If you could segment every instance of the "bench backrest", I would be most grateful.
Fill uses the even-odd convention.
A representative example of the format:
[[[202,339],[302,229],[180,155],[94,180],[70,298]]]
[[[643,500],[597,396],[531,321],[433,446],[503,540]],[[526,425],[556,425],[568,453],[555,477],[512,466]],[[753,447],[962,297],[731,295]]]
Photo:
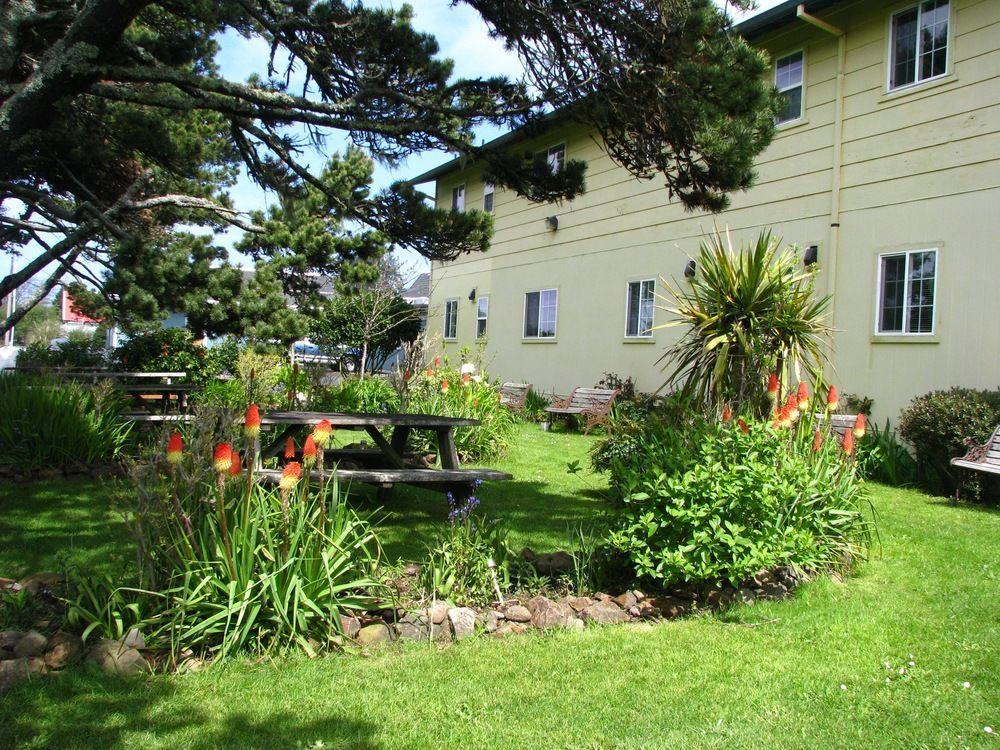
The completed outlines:
[[[508,382],[502,384],[500,388],[501,400],[502,403],[511,407],[520,408],[524,406],[528,393],[531,389],[533,385],[526,383],[514,383]]]
[[[579,408],[598,413],[605,413],[609,411],[613,402],[619,391],[617,390],[578,387],[573,390],[568,405],[572,408]]]
[[[838,435],[843,436],[848,430],[852,430],[858,415],[846,414],[834,414],[829,416],[830,422],[830,430]],[[826,416],[822,414],[815,414],[817,421],[822,422],[826,420]]]
[[[1000,473],[1000,427],[998,427],[993,434],[989,441],[984,445],[982,455],[976,461]]]

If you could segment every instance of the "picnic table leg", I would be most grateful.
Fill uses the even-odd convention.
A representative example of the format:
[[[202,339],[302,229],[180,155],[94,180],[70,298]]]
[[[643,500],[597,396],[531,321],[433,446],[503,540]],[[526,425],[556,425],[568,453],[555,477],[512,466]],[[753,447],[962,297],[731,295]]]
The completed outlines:
[[[287,438],[296,434],[303,429],[302,425],[292,424],[283,431],[274,442],[261,452],[260,456],[262,460],[268,458],[274,457],[280,453]]]
[[[377,501],[381,504],[388,503],[391,499],[394,488],[394,484],[390,483],[379,484],[377,491]]]
[[[453,429],[449,428],[436,429],[439,458],[443,469],[460,469],[460,463],[455,442]]]
[[[402,457],[390,443],[385,438],[375,425],[368,425],[364,428],[368,434],[383,452],[388,460],[392,464],[392,468],[401,469],[405,468],[405,464]]]

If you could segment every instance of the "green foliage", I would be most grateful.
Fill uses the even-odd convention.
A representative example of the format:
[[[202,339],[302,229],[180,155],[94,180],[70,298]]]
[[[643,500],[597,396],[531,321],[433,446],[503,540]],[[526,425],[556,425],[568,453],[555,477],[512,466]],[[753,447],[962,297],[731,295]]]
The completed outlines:
[[[473,427],[460,427],[455,430],[455,440],[459,454],[467,461],[484,462],[503,456],[507,452],[517,419],[500,401],[499,388],[490,382],[485,373],[475,374],[472,370],[465,373],[445,361],[421,373],[413,374],[402,395],[405,410],[410,412],[480,420],[480,425]],[[415,435],[413,439],[420,450],[428,451],[431,447],[428,436]]]
[[[880,428],[874,423],[869,423],[867,436],[857,444],[858,472],[867,479],[896,487],[916,485],[918,478],[918,465],[908,449],[900,442],[887,419],[884,427]]]
[[[214,380],[207,383],[199,390],[189,395],[189,402],[194,405],[226,409],[236,411],[246,408],[248,404],[245,384],[240,380],[235,378],[228,380]]]
[[[400,410],[400,396],[390,382],[380,377],[370,377],[362,379],[352,377],[344,380],[335,387],[321,390],[316,396],[316,408],[325,411],[367,413],[394,413]]]
[[[470,513],[463,518],[457,518],[438,532],[428,549],[427,558],[421,569],[421,582],[426,591],[433,596],[460,604],[480,604],[497,600],[498,593],[509,590],[511,579],[511,569],[515,556],[507,541],[507,530],[499,520],[488,520]]]
[[[777,430],[767,423],[751,419],[746,432],[733,423],[721,424],[696,418],[678,427],[653,422],[641,450],[626,460],[614,463],[612,473],[620,504],[610,537],[611,545],[626,555],[637,574],[667,586],[680,581],[727,580],[736,585],[760,571],[782,565],[810,571],[836,567],[864,552],[872,533],[872,522],[866,518],[867,493],[852,460],[844,454],[837,440],[828,434],[817,452],[813,450],[812,421],[804,418],[793,430]]]
[[[47,619],[52,612],[41,598],[24,589],[15,592],[7,589],[0,589],[0,631],[11,630],[25,631],[36,627],[36,623],[42,619]]]
[[[114,359],[121,370],[139,372],[186,372],[188,380],[201,384],[217,374],[210,365],[205,347],[195,342],[191,331],[185,328],[158,328],[147,331],[135,333],[117,347],[114,353]]]
[[[73,463],[94,464],[112,461],[119,458],[126,444],[132,423],[122,419],[125,404],[121,395],[110,383],[104,382],[93,385],[55,379],[33,374],[11,374],[0,378],[0,464],[23,469],[66,466]]]
[[[532,387],[526,395],[523,409],[520,416],[530,422],[539,422],[544,421],[546,414],[545,409],[552,404],[550,398],[536,391]]]
[[[917,460],[919,482],[924,489],[941,494],[952,494],[958,485],[959,475],[949,464],[951,459],[965,454],[969,446],[966,441],[976,444],[984,443],[1000,423],[1000,390],[980,390],[956,387],[951,389],[935,391],[915,398],[902,412],[897,426],[900,436],[912,446]]]
[[[830,329],[825,320],[830,297],[816,297],[813,272],[801,270],[801,260],[792,249],[780,250],[780,240],[764,231],[752,245],[732,249],[727,238],[717,232],[701,245],[696,257],[697,273],[684,287],[668,288],[668,294],[673,298],[667,310],[676,317],[664,327],[685,326],[684,335],[660,358],[668,372],[668,383],[679,386],[701,406],[718,408],[730,403],[736,411],[765,416],[770,410],[764,391],[769,373],[777,372],[784,381],[790,382],[789,373],[796,373],[797,379],[819,379]],[[804,370],[811,378],[798,375]]]
[[[644,441],[651,421],[675,425],[683,423],[692,406],[691,400],[682,393],[675,393],[663,398],[655,399],[649,397],[630,400],[617,400],[603,437],[593,444],[590,451],[591,467],[598,472],[608,472],[615,462],[628,461],[643,449]]]
[[[60,335],[61,327],[61,318],[59,310],[55,305],[43,302],[30,309],[16,326],[15,333],[15,343],[26,346],[41,344],[47,347],[50,341]]]
[[[240,352],[236,364],[236,373],[244,390],[244,407],[254,402],[263,408],[277,406],[287,399],[287,391],[281,388],[284,371],[284,359],[279,355],[259,352],[248,346]]]
[[[99,330],[92,334],[81,331],[70,332],[64,341],[60,341],[51,348],[47,342],[39,342],[27,345],[17,356],[17,367],[32,369],[59,368],[88,369],[100,369],[107,366],[107,355],[104,345],[104,337],[102,332]]]

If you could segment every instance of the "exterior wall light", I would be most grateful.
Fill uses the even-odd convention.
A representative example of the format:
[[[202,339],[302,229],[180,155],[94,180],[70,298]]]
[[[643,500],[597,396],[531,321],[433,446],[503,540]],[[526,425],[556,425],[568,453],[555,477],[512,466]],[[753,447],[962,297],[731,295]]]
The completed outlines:
[[[806,248],[803,258],[804,265],[808,267],[818,262],[818,245],[811,245]]]
[[[559,222],[558,220],[558,216],[553,215],[545,218],[545,223],[547,228],[554,231],[558,229]]]
[[[469,301],[475,301],[477,296],[477,292],[476,288],[473,288],[470,292],[468,296]]]
[[[685,267],[684,272],[684,276],[689,279],[694,277],[696,273],[696,269],[697,265],[694,259],[688,261]]]

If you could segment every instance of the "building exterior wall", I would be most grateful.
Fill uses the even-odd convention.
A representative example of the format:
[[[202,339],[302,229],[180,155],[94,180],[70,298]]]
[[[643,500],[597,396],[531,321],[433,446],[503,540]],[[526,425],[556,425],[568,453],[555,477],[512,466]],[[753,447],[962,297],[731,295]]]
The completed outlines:
[[[429,331],[442,332],[445,299],[458,299],[457,337],[442,345],[448,353],[475,343],[476,303],[469,300],[471,290],[491,298],[486,349],[494,373],[507,380],[530,382],[539,390],[566,393],[575,385],[593,385],[606,371],[632,376],[643,390],[655,390],[665,380],[657,360],[680,333],[675,329],[656,330],[650,340],[625,339],[626,282],[655,277],[682,284],[684,265],[713,226],[729,229],[734,242],[750,241],[766,228],[799,247],[819,246],[818,291],[834,293],[834,377],[844,391],[874,397],[877,418],[893,417],[916,394],[951,385],[1000,386],[1000,0],[952,0],[947,76],[895,93],[887,93],[889,14],[913,4],[863,1],[838,5],[822,19],[845,30],[843,96],[838,108],[838,38],[801,21],[793,22],[760,42],[775,58],[802,48],[805,57],[804,118],[780,129],[758,161],[758,179],[751,191],[733,195],[730,209],[718,215],[685,211],[657,181],[637,181],[604,154],[595,139],[579,125],[560,126],[520,148],[535,150],[565,142],[567,158],[588,161],[586,193],[564,204],[533,204],[499,188],[495,195],[495,236],[489,252],[432,267]],[[875,336],[878,254],[899,250],[938,249],[938,268],[934,334],[901,336]],[[524,292],[546,288],[559,289],[557,335],[553,340],[522,340]],[[466,184],[465,208],[482,208],[483,183],[476,165],[439,179],[436,188],[438,206],[450,207],[452,187]],[[670,314],[657,308],[654,324],[667,323]],[[558,230],[546,228],[547,216],[558,216]]]

